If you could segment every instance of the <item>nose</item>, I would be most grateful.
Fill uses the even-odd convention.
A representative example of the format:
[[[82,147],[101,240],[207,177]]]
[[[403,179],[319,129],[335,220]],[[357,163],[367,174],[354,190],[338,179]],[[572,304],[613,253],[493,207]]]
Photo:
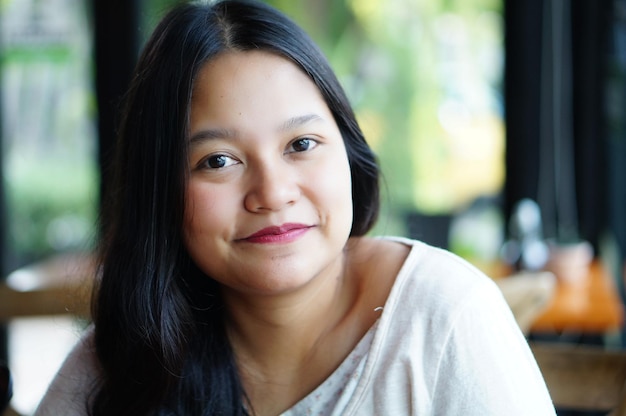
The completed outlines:
[[[245,209],[251,212],[256,213],[280,211],[282,209],[295,203],[300,195],[300,190],[297,175],[284,161],[275,161],[277,162],[262,164],[256,169],[252,169],[249,173],[249,185],[244,200]]]

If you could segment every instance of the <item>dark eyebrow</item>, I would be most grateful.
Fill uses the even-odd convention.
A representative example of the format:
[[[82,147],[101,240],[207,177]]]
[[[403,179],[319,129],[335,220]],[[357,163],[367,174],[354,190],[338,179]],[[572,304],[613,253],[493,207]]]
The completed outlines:
[[[189,145],[193,145],[207,140],[216,139],[224,139],[233,138],[237,136],[236,132],[232,130],[219,128],[207,129],[199,131],[189,137]],[[307,115],[298,116],[290,118],[279,126],[279,131],[284,132],[292,130],[311,122],[316,121],[322,121],[323,118],[315,114],[305,114]]]
[[[231,138],[236,136],[236,133],[234,131],[226,129],[217,128],[215,129],[208,129],[199,131],[189,137],[189,144],[192,145],[208,140],[212,139],[225,138]]]

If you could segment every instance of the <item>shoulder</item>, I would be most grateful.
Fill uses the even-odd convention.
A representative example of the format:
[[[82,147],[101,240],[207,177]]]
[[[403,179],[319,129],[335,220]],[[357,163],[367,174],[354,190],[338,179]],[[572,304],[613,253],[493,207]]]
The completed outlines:
[[[502,330],[513,333],[519,330],[510,310],[494,281],[469,263],[451,252],[430,246],[418,241],[403,239],[395,240],[412,247],[398,274],[385,304],[380,326],[384,329],[387,337],[396,339],[411,351],[420,350],[435,362],[440,358],[446,348],[450,347],[449,340],[462,335],[482,335],[485,331]]]
[[[504,302],[501,293],[494,281],[465,260],[449,251],[431,246],[419,241],[401,237],[379,237],[377,238],[360,238],[352,241],[349,247],[350,253],[349,260],[359,276],[367,276],[365,280],[368,289],[384,295],[379,305],[385,305],[386,310],[402,309],[401,314],[414,314],[431,319],[435,317],[434,313],[438,311],[448,316],[472,299],[485,298],[498,302]]]
[[[458,308],[475,297],[491,299],[497,302],[503,300],[500,292],[493,280],[464,259],[449,251],[428,245],[419,241],[402,238],[386,238],[385,240],[394,241],[410,247],[410,252],[399,271],[389,301],[397,301],[413,299],[412,304],[419,308],[441,309],[448,313]]]
[[[67,357],[50,385],[44,397],[35,412],[35,416],[49,416],[61,414],[72,416],[81,416],[87,414],[87,404],[88,398],[98,378],[99,372],[95,350],[93,327],[89,327]]]

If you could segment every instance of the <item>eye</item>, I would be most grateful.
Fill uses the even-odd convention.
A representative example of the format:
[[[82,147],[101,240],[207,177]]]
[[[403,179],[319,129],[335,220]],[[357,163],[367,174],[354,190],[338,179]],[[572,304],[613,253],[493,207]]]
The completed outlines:
[[[226,155],[222,154],[215,154],[217,155],[212,155],[208,157],[202,161],[201,166],[202,167],[210,169],[218,169],[227,167],[236,164],[237,162],[236,160]]]
[[[313,149],[318,145],[317,141],[309,138],[301,138],[294,141],[290,144],[290,148],[288,149],[288,153],[297,152],[305,152]]]

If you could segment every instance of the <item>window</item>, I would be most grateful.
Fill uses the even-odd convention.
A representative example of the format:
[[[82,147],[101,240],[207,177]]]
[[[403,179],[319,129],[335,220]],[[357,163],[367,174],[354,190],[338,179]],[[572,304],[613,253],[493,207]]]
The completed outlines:
[[[2,3],[2,86],[3,154],[2,167],[7,207],[8,228],[7,245],[8,256],[6,268],[10,270],[54,252],[72,250],[83,250],[89,247],[96,214],[98,177],[95,154],[95,110],[91,74],[91,36],[84,2],[80,0],[15,0]]]

